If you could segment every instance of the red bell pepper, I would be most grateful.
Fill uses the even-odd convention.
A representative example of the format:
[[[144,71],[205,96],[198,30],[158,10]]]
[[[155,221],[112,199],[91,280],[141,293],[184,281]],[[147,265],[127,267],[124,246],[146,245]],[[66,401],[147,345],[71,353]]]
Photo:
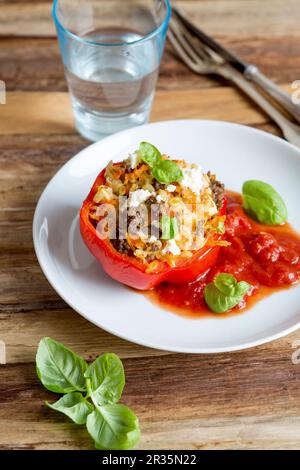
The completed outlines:
[[[120,253],[114,248],[109,239],[104,240],[99,237],[96,230],[89,217],[91,206],[94,206],[93,199],[97,191],[98,186],[105,183],[105,170],[103,170],[96,179],[89,194],[84,202],[80,212],[80,228],[82,237],[89,250],[101,264],[106,273],[114,279],[133,288],[141,290],[148,290],[165,281],[172,283],[185,283],[193,281],[202,273],[213,266],[216,263],[220,248],[219,246],[204,247],[196,252],[193,256],[178,266],[170,267],[166,262],[160,262],[160,267],[157,271],[151,272],[147,272],[147,267],[135,257]],[[222,207],[219,214],[224,215],[226,211],[226,198],[224,198]]]

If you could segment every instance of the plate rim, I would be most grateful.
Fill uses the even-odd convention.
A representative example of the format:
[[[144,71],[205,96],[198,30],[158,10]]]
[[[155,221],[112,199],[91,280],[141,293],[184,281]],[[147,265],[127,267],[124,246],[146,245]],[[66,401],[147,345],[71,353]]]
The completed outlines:
[[[191,348],[159,345],[150,341],[134,340],[126,335],[120,334],[109,328],[105,328],[90,318],[83,312],[74,305],[72,300],[68,299],[61,288],[57,284],[53,276],[46,269],[46,267],[42,260],[42,253],[39,247],[38,239],[37,220],[42,202],[50,186],[59,174],[64,171],[70,166],[86,152],[92,148],[114,139],[125,134],[133,132],[137,129],[141,129],[174,123],[181,124],[198,124],[223,126],[239,128],[245,129],[254,135],[260,134],[271,141],[275,141],[281,145],[288,147],[298,153],[300,159],[300,149],[280,137],[244,124],[235,123],[230,121],[193,119],[175,119],[171,120],[161,120],[124,130],[106,137],[104,139],[89,144],[72,157],[59,168],[52,176],[44,188],[39,197],[35,208],[32,225],[32,234],[35,253],[40,267],[44,275],[49,283],[56,292],[73,310],[95,326],[115,336],[132,343],[145,347],[163,351],[190,354],[217,354],[240,351],[263,345],[284,337],[300,329],[300,320],[293,325],[278,332],[260,339],[250,341],[234,346],[222,347],[218,348],[192,347]]]

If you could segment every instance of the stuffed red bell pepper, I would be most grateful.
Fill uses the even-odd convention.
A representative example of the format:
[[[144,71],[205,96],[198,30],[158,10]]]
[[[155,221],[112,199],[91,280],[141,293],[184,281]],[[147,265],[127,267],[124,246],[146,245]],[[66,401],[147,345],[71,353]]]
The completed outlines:
[[[216,263],[220,247],[225,243],[221,238],[224,231],[226,204],[223,185],[210,173],[204,173],[199,165],[187,163],[181,160],[173,160],[162,154],[151,144],[142,141],[139,149],[122,162],[109,164],[97,177],[80,211],[80,228],[83,239],[91,253],[98,259],[104,269],[112,278],[131,287],[142,290],[148,290],[162,282],[183,283],[192,281]]]

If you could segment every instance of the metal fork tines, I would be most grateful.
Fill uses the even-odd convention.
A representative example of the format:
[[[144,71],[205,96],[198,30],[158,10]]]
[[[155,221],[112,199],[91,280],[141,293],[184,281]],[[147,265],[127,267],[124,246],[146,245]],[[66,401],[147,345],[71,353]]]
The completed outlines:
[[[168,35],[169,39],[180,58],[193,72],[200,74],[213,74],[218,75],[232,82],[257,104],[278,126],[287,140],[300,148],[300,126],[292,122],[276,107],[269,101],[240,73],[227,63],[216,53],[207,46],[205,46],[194,36],[189,31],[185,26],[177,17],[173,17],[170,22],[170,27]]]

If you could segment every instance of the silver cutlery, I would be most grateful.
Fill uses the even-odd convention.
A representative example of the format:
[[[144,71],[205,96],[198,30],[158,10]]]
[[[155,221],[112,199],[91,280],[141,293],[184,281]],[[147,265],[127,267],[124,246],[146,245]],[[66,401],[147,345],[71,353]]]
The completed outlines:
[[[294,123],[290,120],[258,91],[239,71],[207,45],[203,45],[198,38],[194,36],[178,16],[174,16],[171,20],[168,36],[175,50],[183,62],[193,71],[201,75],[212,74],[218,75],[232,82],[257,104],[278,126],[287,140],[300,148],[300,126]]]
[[[242,60],[236,55],[197,27],[191,22],[175,7],[173,7],[174,17],[178,19],[182,24],[204,44],[214,51],[236,70],[244,75],[245,78],[259,86],[266,94],[268,96],[279,104],[289,112],[298,123],[300,123],[300,110],[299,106],[293,103],[290,95],[280,88],[261,72],[257,67]]]

